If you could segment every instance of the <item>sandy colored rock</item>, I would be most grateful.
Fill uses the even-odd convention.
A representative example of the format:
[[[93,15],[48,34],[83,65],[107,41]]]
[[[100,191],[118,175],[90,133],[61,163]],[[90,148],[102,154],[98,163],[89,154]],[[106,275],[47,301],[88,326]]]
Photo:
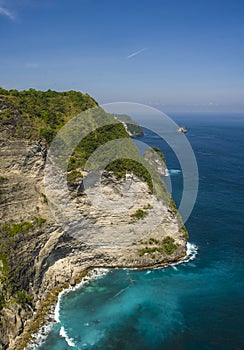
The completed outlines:
[[[21,349],[23,336],[30,328],[44,302],[55,288],[75,284],[84,271],[93,267],[136,267],[143,268],[153,266],[163,266],[181,259],[186,255],[186,239],[183,231],[179,226],[179,221],[168,205],[150,192],[146,184],[130,173],[126,179],[118,180],[111,174],[106,174],[99,188],[95,185],[85,193],[79,194],[75,190],[71,193],[72,203],[81,218],[85,218],[80,230],[71,235],[55,221],[46,199],[43,178],[47,149],[45,143],[11,139],[0,140],[0,152],[1,162],[0,173],[2,177],[0,197],[0,217],[1,221],[8,224],[17,223],[24,221],[35,222],[35,217],[40,217],[46,220],[40,227],[36,225],[25,235],[17,240],[15,245],[14,264],[19,267],[18,276],[22,282],[22,289],[27,291],[34,301],[34,307],[25,309],[15,303],[9,303],[3,310],[0,321],[1,326],[0,335],[2,349]],[[165,253],[145,254],[140,256],[139,251],[146,246],[146,242],[151,238],[161,240],[168,236],[173,237],[178,246],[174,253],[169,256]],[[133,216],[139,208],[147,213],[143,219],[135,219]],[[98,190],[104,195],[102,202]],[[62,192],[59,199],[62,200]],[[77,217],[73,219],[80,221]]]

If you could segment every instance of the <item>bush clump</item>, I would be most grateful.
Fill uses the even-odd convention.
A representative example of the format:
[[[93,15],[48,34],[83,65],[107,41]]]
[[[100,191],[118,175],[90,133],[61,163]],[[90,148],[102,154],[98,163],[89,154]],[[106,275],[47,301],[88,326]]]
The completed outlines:
[[[151,247],[149,247],[147,246],[139,250],[139,256],[142,256],[146,254],[150,254],[153,259],[153,255],[154,255],[154,257],[156,252],[161,253],[166,253],[167,255],[171,255],[175,252],[179,245],[176,243],[173,237],[167,236],[161,241],[158,240],[154,238],[150,238],[145,244],[147,244],[151,245]],[[152,244],[153,245],[155,246],[152,247]]]
[[[131,217],[140,220],[138,219],[143,219],[148,213],[147,211],[140,209],[138,209],[135,213],[131,214]]]
[[[35,217],[36,224],[39,228],[40,227],[46,222],[46,219],[39,217]]]
[[[0,292],[0,311],[4,308],[5,304],[5,299],[3,293]]]
[[[24,290],[19,290],[18,292],[17,290],[15,301],[16,299],[16,302],[22,305],[28,304],[30,305],[32,303],[31,298]]]
[[[123,178],[127,174],[125,173],[130,172],[137,176],[141,179],[146,182],[151,192],[153,191],[153,182],[151,176],[149,172],[145,167],[144,165],[134,160],[130,159],[122,158],[124,159],[119,159],[112,162],[106,167],[106,171],[110,171],[114,173],[118,178]]]
[[[183,224],[181,228],[181,229],[183,232],[184,236],[186,240],[189,238],[189,235],[187,230],[185,226]]]
[[[83,177],[82,173],[81,172],[76,170],[72,170],[71,172],[67,173],[67,180],[69,183],[73,183],[79,181],[81,181]]]
[[[15,223],[11,225],[8,225],[6,224],[1,227],[1,229],[8,237],[12,237],[18,234],[22,234],[28,232],[34,225],[30,222],[25,222],[27,221],[20,223]]]
[[[178,245],[179,244],[175,244],[175,242],[174,238],[173,238],[169,236],[168,236],[164,238],[162,242],[162,246],[165,253],[169,255],[173,254],[173,252],[177,249]]]

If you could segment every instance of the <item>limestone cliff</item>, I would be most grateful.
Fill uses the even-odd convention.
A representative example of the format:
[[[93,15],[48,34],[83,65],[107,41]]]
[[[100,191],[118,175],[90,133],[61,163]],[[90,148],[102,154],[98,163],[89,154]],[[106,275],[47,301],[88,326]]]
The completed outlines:
[[[122,180],[118,180],[111,174],[107,174],[103,182],[103,189],[109,196],[112,202],[118,196],[124,195],[125,200],[129,202],[133,193],[137,193],[137,199],[129,210],[109,217],[96,207],[91,206],[86,196],[78,196],[74,199],[81,213],[89,218],[91,225],[102,233],[104,244],[97,249],[89,247],[83,242],[73,238],[66,233],[55,223],[45,198],[43,184],[43,170],[45,165],[46,145],[40,142],[31,142],[24,140],[1,140],[1,199],[0,214],[1,220],[10,225],[17,222],[30,222],[33,226],[27,233],[15,235],[13,245],[14,254],[10,256],[11,278],[16,283],[16,288],[27,291],[33,300],[32,305],[19,305],[11,298],[2,310],[0,335],[3,348],[16,349],[21,342],[18,337],[30,323],[28,320],[36,314],[53,289],[64,286],[68,283],[74,284],[77,278],[86,270],[91,267],[144,267],[158,265],[163,265],[181,258],[185,255],[185,238],[184,231],[180,230],[178,220],[174,212],[149,191],[147,185],[135,176]],[[168,236],[173,237],[178,247],[171,255],[156,249],[154,254],[146,253],[141,253],[153,238],[151,247],[157,246],[157,242]],[[109,237],[111,231],[116,231],[119,235],[123,235],[122,244],[111,241]],[[148,214],[140,219],[133,215],[140,209]],[[43,223],[38,225],[35,218],[43,218]]]
[[[41,323],[46,321],[45,315],[49,310],[50,304],[55,302],[58,292],[70,284],[74,285],[88,269],[95,267],[130,267],[143,268],[153,266],[163,266],[181,259],[186,255],[186,235],[173,205],[157,198],[149,189],[148,184],[132,173],[128,173],[125,177],[118,178],[111,172],[105,172],[100,185],[100,190],[105,195],[111,207],[118,199],[126,210],[109,214],[100,206],[92,202],[92,193],[81,192],[79,187],[74,184],[70,188],[72,201],[80,215],[86,218],[85,232],[96,240],[78,239],[67,232],[55,221],[45,194],[44,181],[44,172],[48,147],[45,141],[12,137],[3,132],[0,136],[0,209],[1,231],[0,276],[0,349],[23,349],[30,335]],[[99,237],[99,245],[95,244]],[[95,183],[93,190],[97,191]]]

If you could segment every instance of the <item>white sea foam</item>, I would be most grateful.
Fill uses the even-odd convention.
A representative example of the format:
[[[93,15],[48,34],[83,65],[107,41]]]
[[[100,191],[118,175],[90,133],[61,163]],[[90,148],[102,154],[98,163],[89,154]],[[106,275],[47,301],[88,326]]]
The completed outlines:
[[[59,333],[61,337],[63,337],[68,345],[71,347],[75,347],[75,343],[73,342],[73,338],[69,338],[63,326],[62,326]]]
[[[59,323],[60,323],[60,306],[61,300],[63,295],[72,291],[76,290],[80,288],[91,281],[101,277],[105,275],[109,271],[108,269],[100,268],[96,268],[92,270],[82,279],[80,283],[73,287],[70,286],[70,287],[64,290],[59,294],[58,299],[56,306],[52,308],[52,310],[50,314],[46,316],[47,322],[46,324],[42,326],[36,334],[32,335],[32,339],[25,349],[27,350],[31,350],[42,344],[45,340],[52,327],[54,322]],[[60,336],[64,335],[62,328],[64,327],[61,327],[60,332],[61,332]]]
[[[58,297],[58,301],[55,308],[54,315],[54,319],[58,324],[60,321],[60,303],[63,295],[64,295],[72,291],[79,289],[92,280],[94,280],[103,276],[109,271],[108,269],[100,268],[95,268],[84,277],[80,283],[73,287],[70,286],[70,287],[64,290],[60,293]]]
[[[170,175],[176,175],[181,173],[181,170],[177,169],[169,169],[169,171],[168,171]]]
[[[187,258],[186,256],[185,262],[187,262],[195,259],[198,253],[198,249],[197,245],[193,244],[194,243],[187,242],[186,248],[187,248],[186,252],[187,254]]]
[[[180,262],[176,264],[185,263],[191,261],[195,259],[198,253],[198,249],[197,245],[193,244],[194,243],[187,242],[186,247],[186,257]]]
[[[198,248],[195,244],[188,242],[187,241],[186,248],[186,255],[184,259],[175,263],[168,265],[175,269],[177,269],[176,266],[177,265],[188,262],[195,259],[198,253]],[[159,269],[164,269],[161,267],[159,267]]]
[[[101,268],[96,268],[91,271],[84,277],[80,283],[73,287],[70,287],[64,290],[59,294],[58,299],[56,306],[52,310],[51,314],[46,316],[47,323],[40,328],[38,332],[32,336],[32,340],[30,344],[24,349],[31,350],[42,344],[45,340],[53,325],[53,322],[60,323],[60,306],[61,300],[63,295],[75,290],[82,288],[83,286],[91,281],[101,277],[105,275],[110,270]],[[191,261],[195,259],[198,253],[198,248],[194,243],[187,242],[186,249],[186,257],[181,261],[170,265],[173,269],[177,269],[175,265],[177,265]],[[69,346],[75,347],[73,339],[69,338],[63,326],[61,326],[60,331],[60,336],[64,338]],[[147,270],[146,274],[151,273],[151,270]],[[89,324],[85,324],[85,326],[89,326]],[[158,268],[163,270],[165,268]],[[52,320],[50,323],[50,319]]]
[[[179,169],[167,169],[166,167],[164,176],[168,177],[168,176],[180,174],[182,171]]]
[[[166,177],[170,175],[169,171],[166,167],[164,176],[166,176]]]
[[[53,324],[54,323],[48,322],[46,324],[41,327],[37,333],[32,336],[32,340],[31,341],[25,348],[25,350],[31,350],[35,349],[37,345],[40,345],[46,340],[47,334],[51,331]]]

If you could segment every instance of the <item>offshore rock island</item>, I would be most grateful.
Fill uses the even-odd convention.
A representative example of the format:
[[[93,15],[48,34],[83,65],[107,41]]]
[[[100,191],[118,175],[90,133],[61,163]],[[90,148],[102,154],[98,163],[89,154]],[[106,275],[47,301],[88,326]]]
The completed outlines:
[[[71,200],[76,209],[86,220],[84,231],[99,240],[99,245],[76,238],[63,229],[55,220],[49,206],[49,198],[45,195],[44,174],[49,146],[54,137],[64,124],[77,114],[92,108],[97,108],[102,117],[114,120],[114,116],[106,114],[89,95],[73,91],[59,93],[51,90],[44,92],[34,90],[22,91],[0,89],[0,152],[1,156],[0,175],[0,349],[18,350],[24,349],[34,333],[48,320],[47,316],[61,291],[71,285],[76,286],[91,268],[102,267],[144,268],[167,265],[182,260],[186,254],[187,232],[160,178],[164,173],[166,167],[164,158],[159,149],[150,149],[141,163],[125,158],[114,162],[107,167],[103,173],[99,189],[108,198],[108,211],[119,200],[124,207],[131,203],[127,210],[110,214],[93,204],[82,187],[82,182],[87,173],[84,167],[86,161],[95,149],[109,141],[119,138],[130,138],[125,126],[119,120],[110,127],[105,127],[84,139],[77,147],[70,158],[67,173],[67,180]],[[154,179],[158,189],[153,192],[153,184],[150,174]],[[136,154],[136,148],[131,140],[131,151]],[[143,161],[148,164],[147,171],[143,166]],[[94,184],[92,189],[95,193],[98,185]],[[135,133],[141,133],[137,126]]]

